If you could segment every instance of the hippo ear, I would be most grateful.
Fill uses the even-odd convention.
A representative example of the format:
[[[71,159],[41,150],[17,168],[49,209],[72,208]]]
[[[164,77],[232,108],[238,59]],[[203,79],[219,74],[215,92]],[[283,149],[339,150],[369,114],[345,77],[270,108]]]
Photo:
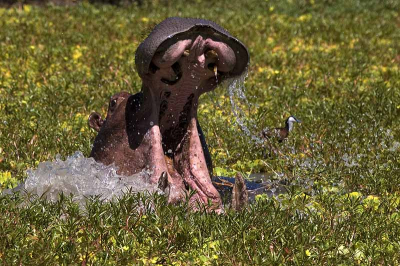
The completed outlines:
[[[92,112],[90,115],[88,120],[89,126],[98,132],[100,131],[101,126],[102,126],[104,121],[103,120],[100,114],[96,112]]]

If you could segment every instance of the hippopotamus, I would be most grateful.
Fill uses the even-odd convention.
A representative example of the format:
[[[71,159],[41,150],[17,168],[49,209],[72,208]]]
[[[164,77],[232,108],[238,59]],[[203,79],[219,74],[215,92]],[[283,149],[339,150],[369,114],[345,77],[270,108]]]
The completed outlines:
[[[107,117],[104,122],[98,114],[92,114],[89,120],[92,127],[99,130],[91,152],[91,157],[105,164],[116,163],[121,174],[129,175],[145,171],[149,173],[147,182],[158,183],[160,178],[166,174],[169,188],[170,201],[179,200],[189,190],[197,191],[191,199],[192,203],[203,203],[210,209],[221,210],[221,197],[211,181],[212,164],[197,116],[198,101],[201,94],[214,90],[221,82],[241,76],[246,72],[249,61],[249,55],[246,47],[219,25],[211,21],[200,19],[174,17],[166,19],[157,25],[137,49],[135,57],[137,72],[142,81],[142,90],[134,95],[124,92],[118,93],[111,98]]]

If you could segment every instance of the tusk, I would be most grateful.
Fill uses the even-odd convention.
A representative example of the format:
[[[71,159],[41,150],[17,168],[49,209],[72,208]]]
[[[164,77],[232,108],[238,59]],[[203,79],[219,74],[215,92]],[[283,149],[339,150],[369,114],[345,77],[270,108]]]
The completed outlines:
[[[213,50],[210,50],[206,52],[205,57],[208,58],[213,58],[218,59],[218,54],[217,52]]]

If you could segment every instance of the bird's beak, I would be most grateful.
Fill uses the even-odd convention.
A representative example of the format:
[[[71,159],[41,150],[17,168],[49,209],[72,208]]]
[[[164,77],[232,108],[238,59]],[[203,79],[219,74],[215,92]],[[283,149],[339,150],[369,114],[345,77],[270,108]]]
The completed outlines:
[[[292,116],[296,121],[297,123],[301,123],[302,121],[293,116]]]

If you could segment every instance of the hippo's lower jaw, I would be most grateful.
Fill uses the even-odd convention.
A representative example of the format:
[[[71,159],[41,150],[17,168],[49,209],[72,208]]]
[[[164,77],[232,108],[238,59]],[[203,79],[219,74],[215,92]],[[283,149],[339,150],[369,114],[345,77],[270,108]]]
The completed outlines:
[[[221,206],[221,199],[219,194],[213,185],[207,167],[201,143],[200,141],[195,118],[192,118],[189,125],[188,130],[177,149],[174,155],[174,163],[178,171],[181,175],[185,183],[193,190],[197,192],[191,199],[192,202],[199,202],[205,204],[211,204],[211,209],[219,210]]]

